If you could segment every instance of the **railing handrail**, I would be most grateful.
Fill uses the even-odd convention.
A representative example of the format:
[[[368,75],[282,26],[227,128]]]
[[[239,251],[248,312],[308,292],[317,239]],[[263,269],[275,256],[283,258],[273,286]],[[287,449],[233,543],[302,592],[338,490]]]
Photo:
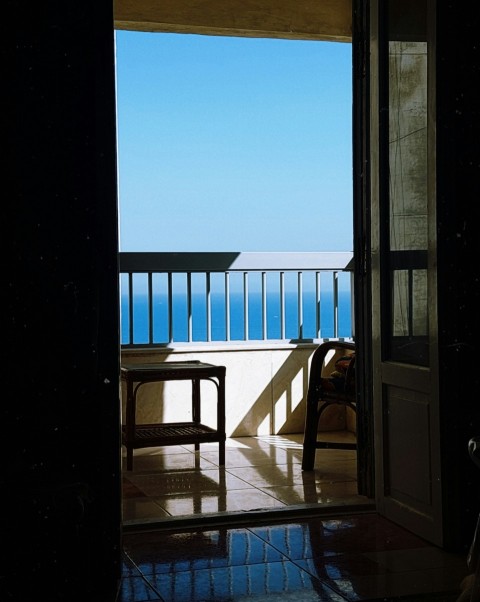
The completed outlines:
[[[119,252],[119,259],[120,272],[128,272],[143,273],[164,271],[174,273],[185,272],[269,271],[331,270],[346,271],[353,271],[353,252],[347,252]]]

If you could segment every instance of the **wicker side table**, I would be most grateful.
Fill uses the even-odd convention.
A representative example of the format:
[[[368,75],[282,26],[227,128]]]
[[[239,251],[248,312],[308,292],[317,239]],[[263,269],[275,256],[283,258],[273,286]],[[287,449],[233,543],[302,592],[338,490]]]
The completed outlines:
[[[133,470],[133,449],[160,446],[190,444],[195,444],[195,450],[199,450],[201,442],[219,442],[219,463],[222,467],[225,463],[225,443],[226,439],[225,424],[225,367],[194,361],[166,362],[147,364],[121,364],[121,380],[126,382],[127,397],[126,402],[125,423],[122,427],[122,441],[127,451],[127,470]],[[188,422],[145,424],[136,424],[136,415],[137,393],[143,384],[170,380],[192,380],[192,395],[191,400],[192,420]],[[200,383],[202,379],[213,382],[217,389],[217,422],[216,429],[201,423],[201,400]]]

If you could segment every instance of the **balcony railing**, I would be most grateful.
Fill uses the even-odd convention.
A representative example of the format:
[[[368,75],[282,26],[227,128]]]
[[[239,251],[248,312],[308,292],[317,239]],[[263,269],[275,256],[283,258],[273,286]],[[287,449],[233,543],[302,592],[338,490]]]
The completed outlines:
[[[166,346],[174,343],[262,341],[307,342],[330,338],[353,338],[353,254],[346,252],[293,253],[222,253],[218,252],[192,253],[138,253],[124,252],[119,255],[122,333],[121,340],[123,348]]]

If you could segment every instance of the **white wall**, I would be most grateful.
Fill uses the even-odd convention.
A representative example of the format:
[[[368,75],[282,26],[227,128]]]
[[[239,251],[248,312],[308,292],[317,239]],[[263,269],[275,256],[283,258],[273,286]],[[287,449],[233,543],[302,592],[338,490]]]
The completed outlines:
[[[294,345],[280,344],[269,346],[262,344],[257,346],[241,344],[217,346],[208,345],[155,351],[149,350],[122,350],[122,364],[196,360],[226,367],[226,427],[227,437],[301,433],[304,429],[305,407],[311,356],[317,345],[313,344]],[[191,420],[191,381],[172,381],[163,383],[153,383],[142,385],[137,396],[137,424]],[[201,381],[202,407],[202,422],[212,427],[216,427],[216,386],[206,381]],[[321,430],[341,430],[347,426],[345,409],[338,405],[328,409],[322,417]],[[125,386],[122,382],[122,413],[124,416],[125,396]]]

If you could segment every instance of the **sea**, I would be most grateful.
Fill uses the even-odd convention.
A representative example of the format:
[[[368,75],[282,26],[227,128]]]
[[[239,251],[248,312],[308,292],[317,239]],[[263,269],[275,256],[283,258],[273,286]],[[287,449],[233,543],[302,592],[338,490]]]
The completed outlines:
[[[281,332],[281,310],[279,294],[266,294],[266,340],[312,340],[320,338],[352,337],[351,295],[349,291],[338,291],[338,333],[334,333],[334,310],[332,293],[320,297],[320,333],[317,332],[316,319],[317,302],[315,292],[304,292],[302,307],[302,324],[299,323],[298,297],[296,293],[286,293],[285,298],[285,337]],[[248,315],[245,321],[244,296],[240,293],[230,295],[230,337],[227,339],[225,295],[211,293],[211,341],[246,341],[264,340],[262,316],[262,293],[248,293]],[[130,330],[128,294],[121,297],[121,344],[149,344],[149,315],[148,296],[144,294],[135,294],[133,305],[133,341],[129,341]],[[153,298],[152,308],[153,330],[153,344],[169,343],[168,314],[168,300],[166,295],[156,294]],[[182,294],[173,294],[172,319],[173,342],[188,342],[188,306],[186,296]],[[205,294],[193,294],[191,308],[192,342],[207,342],[207,306]]]

